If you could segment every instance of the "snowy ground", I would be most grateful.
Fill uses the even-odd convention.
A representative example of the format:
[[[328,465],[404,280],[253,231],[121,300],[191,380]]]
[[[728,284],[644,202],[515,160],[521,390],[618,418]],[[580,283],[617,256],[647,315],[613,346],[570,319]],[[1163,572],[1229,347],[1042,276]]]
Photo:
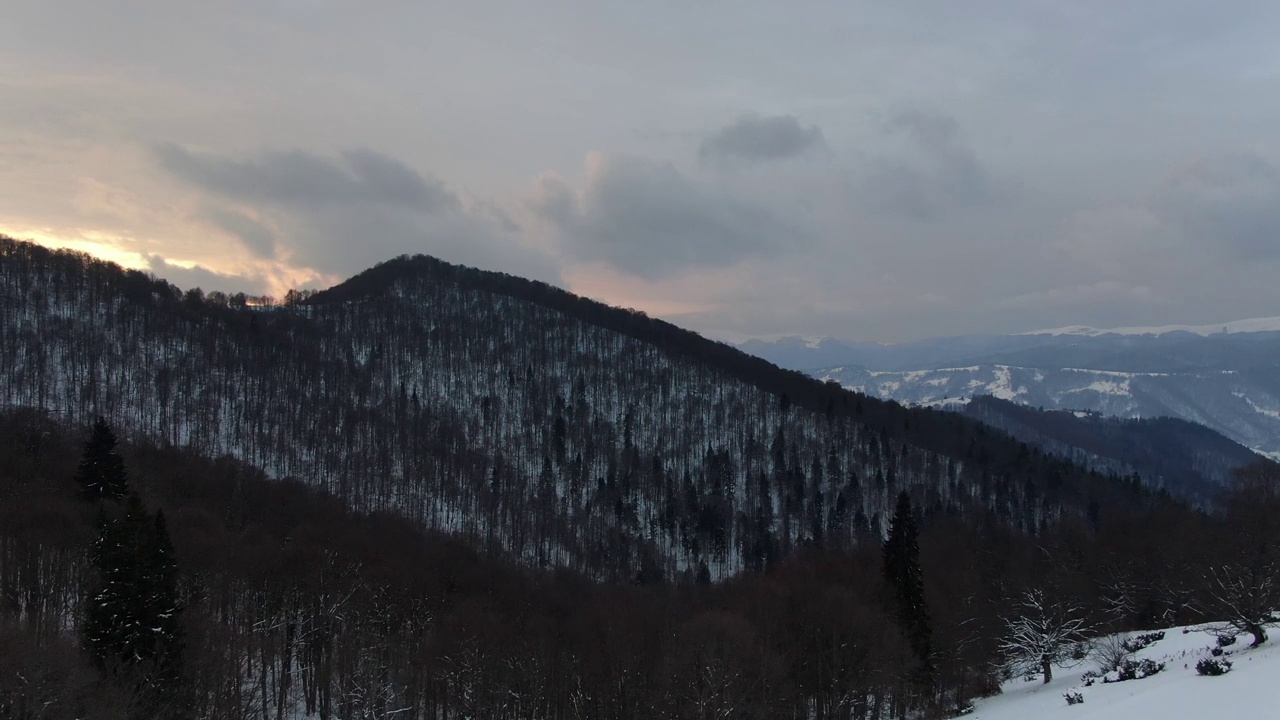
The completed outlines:
[[[1019,677],[1005,684],[1002,695],[977,701],[974,712],[966,717],[984,720],[1163,720],[1231,718],[1237,720],[1280,719],[1280,637],[1274,637],[1257,649],[1248,649],[1249,636],[1240,636],[1235,645],[1226,648],[1226,658],[1234,663],[1230,673],[1216,677],[1198,676],[1194,665],[1216,645],[1214,636],[1190,627],[1190,633],[1179,627],[1165,630],[1165,637],[1134,656],[1167,663],[1164,671],[1144,679],[1083,687],[1081,674],[1098,668],[1092,659],[1073,669],[1055,669],[1055,679],[1046,686],[1037,678],[1029,683]],[[1063,693],[1078,689],[1084,696],[1084,704],[1068,706]]]

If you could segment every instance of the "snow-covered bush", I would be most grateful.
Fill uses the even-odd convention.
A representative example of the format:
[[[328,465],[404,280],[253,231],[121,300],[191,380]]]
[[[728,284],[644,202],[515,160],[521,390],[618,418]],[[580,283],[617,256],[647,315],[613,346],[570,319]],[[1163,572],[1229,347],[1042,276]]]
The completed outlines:
[[[1126,640],[1122,644],[1124,648],[1131,653],[1136,653],[1154,644],[1154,643],[1164,639],[1165,635],[1165,631],[1156,631],[1158,632],[1145,633]]]
[[[1165,663],[1160,663],[1149,659],[1135,660],[1130,659],[1123,662],[1118,668],[1103,675],[1102,683],[1113,683],[1141,679],[1151,676],[1160,672],[1165,668]]]
[[[1232,667],[1231,661],[1223,659],[1221,660],[1213,658],[1204,658],[1197,662],[1196,667],[1197,674],[1204,676],[1219,676],[1228,673]]]
[[[1216,643],[1219,648],[1224,648],[1235,644],[1237,640],[1237,636],[1234,634],[1227,633],[1229,634],[1219,634],[1216,638]]]
[[[1083,695],[1080,691],[1076,690],[1074,691],[1069,691],[1063,694],[1063,696],[1069,706],[1081,704],[1085,701]]]

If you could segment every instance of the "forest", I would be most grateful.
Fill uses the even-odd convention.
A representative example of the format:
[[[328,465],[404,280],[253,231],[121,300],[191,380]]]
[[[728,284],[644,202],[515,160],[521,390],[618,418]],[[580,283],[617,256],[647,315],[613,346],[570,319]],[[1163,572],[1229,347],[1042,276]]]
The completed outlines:
[[[629,581],[639,574],[718,579],[761,568],[807,547],[851,547],[860,534],[883,535],[897,494],[907,489],[924,511],[978,518],[990,512],[1027,533],[1124,498],[1127,485],[1053,457],[960,415],[876,401],[770,364],[639,313],[611,308],[535,282],[416,257],[395,259],[317,295],[296,294],[284,305],[172,287],[162,280],[73,253],[0,238],[0,375],[0,406],[44,408],[67,422],[85,424],[102,415],[121,432],[211,456],[231,455],[279,479],[291,478],[327,491],[357,511],[385,510],[544,568],[566,567],[600,580]]]
[[[1246,472],[1216,517],[1138,489],[1135,503],[1064,520],[1033,536],[1010,526],[993,513],[981,520],[917,512],[895,513],[888,542],[869,540],[843,550],[808,548],[763,570],[716,583],[674,583],[641,577],[630,583],[601,583],[567,569],[533,569],[385,512],[356,513],[328,494],[298,482],[272,480],[240,461],[147,442],[97,442],[93,428],[64,426],[42,411],[17,410],[0,419],[0,718],[198,717],[209,718],[867,718],[955,716],[975,697],[993,692],[1019,656],[1004,645],[1035,593],[1093,633],[1221,618],[1244,606],[1214,578],[1247,576],[1246,569],[1270,571],[1280,535],[1280,495],[1274,466]],[[139,507],[149,517],[165,517],[172,546],[170,607],[177,613],[159,651],[104,665],[92,631],[92,609],[108,586],[95,547]],[[86,467],[116,466],[121,480],[106,492],[85,481]],[[903,574],[914,575],[919,614],[902,605]],[[913,561],[898,563],[894,542],[915,546]],[[119,462],[85,462],[103,448]]]
[[[282,302],[190,290],[78,254],[0,238],[0,684],[0,717],[349,718],[938,718],[955,716],[1012,674],[1044,674],[1096,633],[1216,618],[1264,638],[1271,613],[1280,498],[1275,464],[1238,469],[1206,512],[1138,478],[1085,469],[961,415],[884,403],[776,367],[642,314],[608,307],[538,283],[419,257],[394,259],[324,293],[292,293]]]

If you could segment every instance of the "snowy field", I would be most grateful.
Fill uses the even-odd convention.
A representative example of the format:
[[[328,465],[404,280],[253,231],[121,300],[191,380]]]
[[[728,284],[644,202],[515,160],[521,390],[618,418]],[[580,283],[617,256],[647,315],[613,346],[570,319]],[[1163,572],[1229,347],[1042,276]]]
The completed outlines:
[[[966,717],[987,720],[1161,720],[1230,718],[1234,720],[1280,719],[1280,638],[1272,638],[1255,650],[1248,647],[1250,637],[1242,634],[1234,645],[1224,648],[1223,657],[1234,664],[1229,674],[1215,677],[1199,676],[1195,665],[1216,646],[1215,637],[1198,627],[1165,629],[1165,637],[1133,656],[1165,663],[1163,672],[1141,679],[1105,684],[1098,680],[1086,688],[1081,679],[1084,673],[1097,670],[1098,664],[1093,658],[1072,669],[1055,669],[1053,682],[1044,685],[1038,677],[1030,682],[1018,677],[1004,685],[1002,695],[977,701],[974,712]],[[1080,691],[1085,702],[1069,706],[1063,695],[1070,691]]]

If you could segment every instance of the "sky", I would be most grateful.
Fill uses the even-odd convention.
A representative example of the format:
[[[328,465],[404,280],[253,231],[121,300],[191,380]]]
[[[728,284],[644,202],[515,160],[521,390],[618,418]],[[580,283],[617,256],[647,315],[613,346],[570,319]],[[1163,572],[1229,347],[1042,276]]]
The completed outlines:
[[[90,253],[153,272],[183,287],[280,294],[290,287],[326,287],[395,255],[418,253],[544,280],[615,305],[637,308],[722,340],[798,335],[886,341],[1051,327],[1201,324],[1280,313],[1280,2],[1184,0],[927,0],[602,2],[249,0],[7,0],[0,28],[0,234]]]

